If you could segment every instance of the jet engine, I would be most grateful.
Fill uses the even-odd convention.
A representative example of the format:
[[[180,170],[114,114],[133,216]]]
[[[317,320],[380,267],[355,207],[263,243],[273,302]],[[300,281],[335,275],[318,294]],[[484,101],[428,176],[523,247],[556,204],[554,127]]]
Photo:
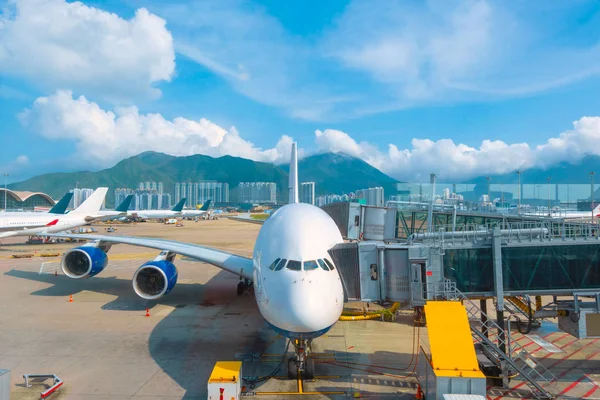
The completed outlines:
[[[137,295],[147,300],[155,300],[169,293],[174,287],[177,281],[178,272],[174,264],[167,260],[154,260],[143,264],[135,273],[133,277],[133,288]]]
[[[61,269],[68,277],[77,279],[87,277],[92,277],[98,274],[106,267],[108,260],[106,252],[98,247],[88,245],[75,248],[64,253],[61,263]]]

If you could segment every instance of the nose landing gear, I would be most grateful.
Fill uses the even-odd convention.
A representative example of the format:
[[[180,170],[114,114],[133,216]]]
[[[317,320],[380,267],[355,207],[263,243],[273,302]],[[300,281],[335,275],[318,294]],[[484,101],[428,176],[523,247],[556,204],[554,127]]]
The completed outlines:
[[[311,348],[312,340],[301,339],[297,339],[292,343],[294,344],[295,356],[288,360],[288,379],[297,379],[300,375],[305,379],[314,379],[314,359],[311,354]]]
[[[252,283],[250,280],[241,278],[237,286],[237,294],[241,296],[244,293],[249,289],[253,287]]]

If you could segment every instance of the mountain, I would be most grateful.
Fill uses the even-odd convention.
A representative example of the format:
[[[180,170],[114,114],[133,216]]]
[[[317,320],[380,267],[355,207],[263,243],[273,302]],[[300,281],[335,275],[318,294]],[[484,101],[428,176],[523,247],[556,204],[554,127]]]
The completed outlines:
[[[10,184],[9,188],[15,190],[41,191],[57,198],[75,186],[77,181],[78,187],[95,188],[101,186],[108,186],[107,205],[114,205],[114,188],[137,188],[139,182],[146,181],[163,182],[166,193],[173,193],[175,183],[185,181],[212,180],[229,183],[230,189],[230,200],[236,201],[238,183],[248,181],[264,181],[277,183],[278,200],[287,201],[288,174],[289,166],[282,167],[267,163],[229,156],[215,158],[203,155],[178,157],[156,152],[146,152],[123,160],[110,168],[94,172],[86,171],[67,173],[49,173],[37,176],[21,182]],[[393,185],[396,181],[363,161],[349,156],[336,154],[321,154],[305,158],[299,162],[299,181],[315,181],[317,194],[344,193],[374,186],[383,186],[387,193],[396,189]]]
[[[562,162],[546,169],[540,168],[533,168],[524,170],[521,176],[521,184],[538,184],[547,183],[547,178],[551,177],[551,183],[560,184],[579,184],[590,183],[589,171],[594,171],[599,175],[596,179],[596,183],[600,183],[600,156],[587,156],[575,163]],[[518,184],[518,176],[515,171],[510,173],[495,175],[490,175],[491,183],[505,184],[510,183]],[[485,176],[481,176],[470,180],[464,183],[474,183],[482,185],[487,185]]]
[[[344,154],[325,153],[307,157],[299,161],[299,182],[315,181],[317,195],[328,194],[340,194],[347,193],[362,189],[380,186],[384,188],[385,197],[396,192],[396,180],[388,176],[364,161]],[[286,164],[285,168],[286,172],[290,169]]]

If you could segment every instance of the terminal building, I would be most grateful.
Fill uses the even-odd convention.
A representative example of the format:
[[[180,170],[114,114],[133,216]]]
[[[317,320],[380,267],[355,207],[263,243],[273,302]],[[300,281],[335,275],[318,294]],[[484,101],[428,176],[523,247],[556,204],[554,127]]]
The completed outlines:
[[[32,211],[36,209],[44,209],[53,207],[55,205],[55,201],[47,194],[40,192],[36,192],[5,190],[4,188],[0,188],[0,210],[21,210]],[[5,197],[6,199],[6,205],[5,202]]]

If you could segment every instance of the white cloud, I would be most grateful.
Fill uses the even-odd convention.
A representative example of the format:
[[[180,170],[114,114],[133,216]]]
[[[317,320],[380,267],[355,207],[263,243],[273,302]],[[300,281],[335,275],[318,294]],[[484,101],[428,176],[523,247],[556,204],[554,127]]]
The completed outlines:
[[[106,167],[126,157],[150,150],[176,155],[204,154],[216,157],[226,155],[279,164],[289,162],[292,138],[285,135],[280,137],[273,148],[263,149],[244,139],[234,127],[226,129],[206,119],[195,120],[179,117],[169,120],[158,114],[140,114],[136,107],[123,107],[107,110],[81,96],[75,99],[69,91],[59,91],[51,96],[38,98],[31,107],[20,115],[21,122],[42,136],[52,140],[73,140],[76,144],[76,153],[72,158],[93,167]],[[478,146],[456,143],[450,139],[433,140],[420,138],[412,139],[410,148],[402,148],[391,142],[385,151],[366,141],[358,142],[347,133],[338,129],[315,130],[315,145],[300,150],[300,157],[313,152],[345,153],[361,159],[397,179],[409,181],[421,181],[434,171],[440,178],[459,181],[481,175],[506,173],[520,168],[547,167],[562,161],[574,162],[587,154],[600,155],[600,117],[583,117],[573,123],[573,128],[537,146],[526,143],[507,143],[497,140],[484,140]],[[27,164],[27,158],[21,155],[15,163]]]
[[[450,139],[443,139],[435,141],[427,139],[412,139],[410,148],[400,150],[396,144],[389,144],[387,152],[380,151],[374,146],[365,142],[358,143],[346,133],[333,129],[319,130],[315,131],[315,139],[320,152],[342,152],[362,159],[386,173],[400,180],[419,181],[426,179],[431,172],[437,173],[439,177],[446,179],[462,180],[482,175],[507,173],[518,169],[534,167],[548,167],[562,161],[574,162],[586,155],[600,155],[600,148],[596,145],[600,140],[600,117],[583,117],[573,123],[573,129],[563,133],[541,145],[531,146],[526,143],[508,144],[502,141],[484,140],[477,148],[455,142]]]
[[[0,73],[27,78],[45,89],[67,88],[101,95],[110,100],[128,98],[134,95],[157,95],[161,92],[152,86],[163,81],[169,81],[174,73],[175,59],[172,36],[166,28],[164,20],[142,8],[137,10],[133,18],[126,20],[115,14],[77,2],[67,2],[63,0],[14,0],[0,15]]]
[[[168,120],[159,114],[140,114],[136,107],[120,107],[112,111],[104,110],[97,104],[81,96],[75,99],[70,91],[57,91],[54,95],[37,99],[31,108],[23,112],[20,116],[21,122],[44,137],[53,140],[67,139],[75,141],[77,150],[75,158],[97,167],[105,167],[122,159],[148,150],[152,150],[174,155],[204,154],[216,157],[224,155],[231,155],[265,162],[282,163],[288,161],[292,139],[287,136],[282,136],[274,148],[263,150],[242,138],[234,127],[227,129],[221,127],[204,118],[196,121],[180,117]]]
[[[15,163],[22,166],[29,164],[29,159],[28,157],[24,155],[21,155],[16,158]]]

